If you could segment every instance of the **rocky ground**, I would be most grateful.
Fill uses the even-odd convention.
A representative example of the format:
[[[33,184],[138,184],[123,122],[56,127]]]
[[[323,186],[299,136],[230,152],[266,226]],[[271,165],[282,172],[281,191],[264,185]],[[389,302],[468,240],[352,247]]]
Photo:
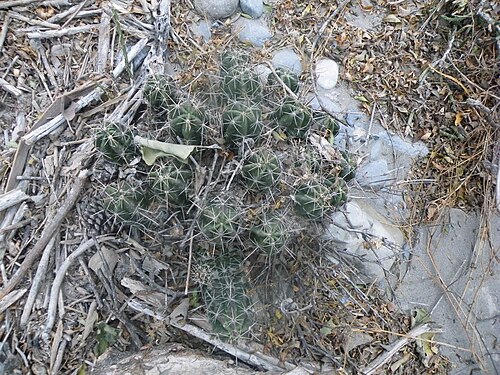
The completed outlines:
[[[498,8],[483,1],[395,2],[361,0],[357,2],[227,0],[158,2],[122,1],[73,3],[50,0],[41,5],[19,0],[0,3],[4,23],[0,34],[3,141],[1,215],[2,276],[0,373],[85,374],[95,367],[96,374],[133,372],[147,367],[174,372],[190,363],[199,363],[188,372],[247,373],[263,370],[294,373],[437,374],[499,373],[500,356],[497,343],[499,306],[498,217],[494,191],[497,172],[496,145],[498,121]],[[297,94],[284,90],[313,111],[334,116],[338,134],[314,125],[300,141],[273,126],[265,112],[283,98],[268,95],[260,105],[266,137],[261,148],[273,149],[279,157],[284,183],[270,197],[245,193],[238,176],[246,144],[235,150],[213,125],[204,132],[202,153],[183,156],[196,164],[194,205],[176,212],[149,207],[141,217],[161,224],[107,226],[103,219],[110,212],[88,211],[110,196],[107,185],[148,181],[144,153],[116,168],[102,163],[103,149],[99,140],[108,123],[119,123],[133,130],[134,141],[171,140],[148,104],[146,80],[164,70],[189,99],[203,97],[212,105],[206,111],[219,125],[218,83],[221,57],[225,51],[242,53],[264,87],[279,68],[289,70],[300,78]],[[228,242],[211,243],[193,211],[203,215],[207,195],[236,196],[247,227],[269,210],[279,214],[289,233],[286,245],[276,257],[265,256],[250,246],[242,230]],[[206,265],[224,253],[228,244],[241,250],[238,277],[245,278],[254,319],[243,332],[231,332],[243,325],[239,317],[228,322],[223,335],[217,325],[222,321],[210,315],[215,293],[207,292]],[[300,175],[312,152],[323,174],[347,155],[356,168],[354,179],[348,181],[348,200],[315,222],[295,216]],[[174,150],[147,143],[154,149],[170,155]],[[99,234],[90,229],[99,220]],[[169,356],[169,365],[157,360]]]

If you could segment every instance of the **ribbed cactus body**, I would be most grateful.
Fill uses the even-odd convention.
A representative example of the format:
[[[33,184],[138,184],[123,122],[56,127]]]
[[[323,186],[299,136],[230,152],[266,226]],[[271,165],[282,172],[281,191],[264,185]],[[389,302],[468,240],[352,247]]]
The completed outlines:
[[[137,149],[133,139],[133,134],[130,130],[123,127],[119,124],[113,123],[109,123],[97,132],[96,139],[96,147],[104,156],[107,160],[116,164],[129,163],[136,155]]]
[[[162,112],[168,109],[172,105],[176,103],[178,99],[178,95],[177,91],[170,77],[163,75],[155,75],[148,79],[144,88],[144,96],[153,110],[157,112]]]
[[[149,174],[150,185],[155,198],[161,200],[165,200],[170,205],[179,206],[183,206],[189,199],[190,192],[192,187],[193,177],[192,170],[186,165],[175,161],[171,161],[167,164],[158,164],[154,166]]]
[[[233,240],[237,236],[239,228],[239,215],[235,207],[231,203],[216,199],[208,204],[202,209],[199,221],[200,230],[206,239],[218,245],[223,245]]]
[[[248,71],[232,70],[223,79],[221,88],[227,102],[238,101],[249,103],[259,103],[262,99],[262,87],[258,78],[253,72]]]
[[[274,113],[274,116],[279,125],[284,128],[289,136],[294,137],[303,138],[309,129],[312,121],[311,112],[308,108],[298,101],[292,98],[288,97],[284,101]]]
[[[281,167],[280,163],[276,155],[271,152],[265,150],[261,150],[251,155],[242,167],[241,175],[244,183],[247,188],[252,191],[264,191],[272,189],[276,186],[280,179]]]
[[[295,202],[295,209],[298,214],[306,218],[313,220],[321,220],[334,206],[334,197],[326,183],[321,179],[316,181],[313,180],[300,183],[297,187],[296,192],[293,198]]]
[[[237,70],[241,70],[241,68],[248,64],[249,60],[249,56],[238,53],[232,52],[224,52],[221,57],[221,71],[222,75],[228,74]]]
[[[298,77],[295,73],[288,69],[284,68],[277,68],[274,72],[270,73],[268,77],[268,84],[273,86],[280,84],[278,77],[292,92],[297,93],[299,89],[299,81]]]
[[[233,145],[241,143],[246,138],[257,138],[262,132],[262,124],[260,120],[261,116],[261,110],[258,108],[239,103],[234,103],[228,107],[222,116],[222,120],[224,131],[224,138],[229,145]]]
[[[250,231],[250,238],[257,248],[263,251],[268,255],[271,256],[279,253],[286,244],[289,237],[288,231],[283,223],[283,218],[269,214],[264,214],[258,224],[252,227]]]
[[[143,187],[135,186],[130,183],[123,181],[124,182],[117,183],[107,186],[104,192],[104,207],[108,213],[115,217],[116,221],[139,221],[139,214],[141,209],[147,208],[149,201],[149,196]]]
[[[180,101],[169,108],[168,116],[170,121],[170,129],[173,136],[178,137],[185,141],[188,144],[201,144],[202,141],[203,127],[205,119],[205,115],[199,104],[189,101]]]
[[[203,288],[203,293],[208,320],[212,324],[214,331],[224,338],[229,340],[238,338],[244,335],[249,329],[253,321],[251,301],[247,295],[245,282],[240,268],[241,260],[232,256],[224,256],[217,259],[211,267],[211,271],[206,284]]]
[[[340,167],[339,176],[347,182],[353,179],[355,176],[357,168],[357,165],[355,161],[347,152],[343,151],[341,152],[342,158],[340,162]]]

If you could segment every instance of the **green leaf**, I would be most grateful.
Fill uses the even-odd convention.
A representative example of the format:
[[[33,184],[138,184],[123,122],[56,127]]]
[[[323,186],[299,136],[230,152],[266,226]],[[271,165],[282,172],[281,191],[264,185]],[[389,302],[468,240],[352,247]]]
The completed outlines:
[[[147,165],[153,165],[158,157],[169,156],[174,156],[182,161],[186,161],[196,146],[184,145],[168,143],[154,140],[147,139],[139,136],[137,136],[133,139],[141,146],[141,152],[143,159]]]
[[[113,327],[105,323],[100,323],[97,327],[98,330],[97,335],[97,345],[96,352],[98,358],[101,355],[112,345],[116,342],[121,333],[121,330]]]

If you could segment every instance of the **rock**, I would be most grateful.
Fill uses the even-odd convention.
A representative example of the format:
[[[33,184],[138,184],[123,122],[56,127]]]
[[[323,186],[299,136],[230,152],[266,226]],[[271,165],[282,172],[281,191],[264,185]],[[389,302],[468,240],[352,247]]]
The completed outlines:
[[[202,20],[197,23],[192,24],[192,29],[193,33],[197,36],[201,36],[205,42],[209,41],[211,37],[211,26],[209,22],[205,20]]]
[[[356,179],[361,186],[368,186],[372,187],[377,186],[386,186],[394,182],[389,173],[389,169],[387,161],[383,159],[378,160],[372,161],[364,165],[359,168],[356,174]]]
[[[233,25],[233,32],[237,34],[240,41],[250,43],[258,47],[262,47],[266,41],[272,37],[272,35],[268,27],[260,20],[240,18]]]
[[[336,250],[331,256],[335,258],[345,257],[357,267],[367,283],[380,282],[385,278],[385,272],[390,270],[398,253],[404,245],[404,237],[400,230],[390,224],[376,212],[366,200],[355,200],[347,203],[343,212],[335,212],[331,218],[334,224],[330,224],[326,231],[325,240],[333,244]]]
[[[242,11],[253,18],[259,18],[263,13],[264,9],[264,5],[262,0],[240,0],[240,6]]]
[[[194,5],[197,11],[203,16],[213,19],[227,18],[234,14],[237,10],[239,1],[237,0],[194,0]]]
[[[331,90],[336,86],[338,78],[339,73],[339,69],[338,64],[334,61],[330,59],[320,59],[316,64],[315,71],[316,79],[318,86],[326,90]]]
[[[290,70],[294,72],[295,74],[300,75],[303,70],[300,58],[292,49],[284,49],[277,51],[274,55],[272,59],[272,63],[275,68],[285,68]]]

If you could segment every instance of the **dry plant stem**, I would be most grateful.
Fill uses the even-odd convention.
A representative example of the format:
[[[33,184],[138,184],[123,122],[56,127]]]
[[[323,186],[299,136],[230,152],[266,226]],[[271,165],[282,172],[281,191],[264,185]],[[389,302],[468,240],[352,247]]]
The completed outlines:
[[[70,190],[64,202],[57,212],[56,216],[51,220],[43,230],[39,240],[28,252],[20,267],[10,280],[0,292],[0,299],[17,287],[48,244],[56,231],[70,210],[71,210],[78,199],[81,191],[88,177],[88,171],[85,170],[80,172],[80,173]]]
[[[16,19],[27,23],[33,25],[40,26],[52,29],[58,29],[59,27],[60,26],[46,21],[41,21],[28,17],[22,15],[16,12],[9,12],[9,16],[14,19]]]
[[[6,38],[10,22],[10,18],[7,12],[6,14],[5,12],[4,16],[2,29],[0,33],[0,53],[2,52],[3,46],[4,43]]]
[[[375,374],[376,371],[385,364],[402,348],[406,345],[412,340],[425,333],[432,332],[436,332],[430,327],[429,323],[413,328],[407,335],[409,337],[405,337],[392,344],[388,350],[373,361],[363,371],[362,369],[362,374],[366,375],[370,375]]]
[[[47,312],[47,320],[46,324],[44,328],[44,334],[48,338],[50,332],[55,322],[57,309],[58,297],[63,280],[68,269],[75,260],[86,251],[96,244],[96,239],[89,239],[81,244],[81,245],[66,258],[57,271],[56,276],[53,282],[50,295],[49,306]]]
[[[38,32],[33,32],[27,33],[27,37],[31,39],[36,39],[55,38],[89,32],[99,26],[96,24],[92,24],[90,25],[86,25],[82,26],[63,29],[50,31]]]
[[[27,326],[32,310],[34,304],[40,288],[42,282],[46,275],[47,270],[52,249],[55,244],[56,238],[57,237],[53,236],[49,243],[45,248],[41,259],[38,265],[36,273],[34,277],[31,281],[30,291],[26,300],[20,320],[20,326],[22,330]]]
[[[62,113],[56,116],[51,120],[22,137],[22,139],[27,145],[31,145],[42,138],[56,130],[67,121]],[[105,84],[102,84],[101,87],[97,87],[91,92],[76,102],[74,110],[76,114],[92,102],[99,99],[104,92]],[[128,57],[128,61],[132,61],[145,46],[147,42],[147,39],[142,39],[131,48]],[[123,59],[113,71],[113,77],[116,78],[125,70],[125,62]]]
[[[29,196],[24,193],[25,192],[20,189],[16,189],[0,195],[0,212],[11,207],[16,205],[29,198]]]
[[[5,80],[2,78],[0,78],[0,87],[9,93],[16,97],[19,97],[22,93],[22,91],[14,86],[10,84]]]
[[[98,73],[103,73],[107,66],[108,57],[109,53],[110,39],[110,25],[111,17],[105,12],[101,15],[101,20],[99,28],[98,48],[98,52],[96,65],[96,69]],[[108,3],[103,3],[103,7],[106,4]]]

